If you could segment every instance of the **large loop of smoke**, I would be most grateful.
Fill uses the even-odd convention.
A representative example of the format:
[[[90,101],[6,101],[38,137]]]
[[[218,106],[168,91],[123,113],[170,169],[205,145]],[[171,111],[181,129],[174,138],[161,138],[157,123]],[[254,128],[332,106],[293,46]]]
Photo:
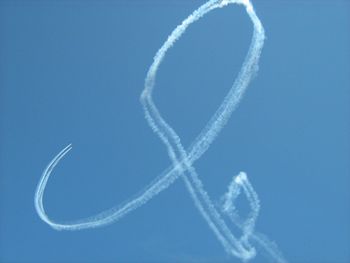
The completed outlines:
[[[56,155],[44,171],[36,190],[34,201],[37,212],[41,219],[56,230],[76,230],[99,227],[115,222],[130,212],[141,206],[171,185],[177,178],[182,178],[197,208],[212,230],[219,241],[223,246],[227,253],[245,261],[254,257],[256,253],[254,248],[249,241],[254,241],[258,244],[277,262],[286,262],[273,243],[261,235],[254,233],[255,223],[260,207],[258,198],[245,173],[241,172],[233,181],[224,197],[224,205],[221,211],[217,210],[206,191],[193,165],[195,161],[205,153],[223,128],[240,101],[249,83],[257,71],[259,58],[262,50],[265,37],[264,29],[249,0],[210,0],[198,8],[179,25],[172,32],[156,54],[145,79],[145,87],[140,98],[147,122],[164,144],[173,165],[167,169],[135,197],[124,203],[94,216],[66,224],[58,223],[48,218],[43,205],[43,196],[47,182],[54,168],[65,155],[73,148],[69,145]],[[230,4],[240,4],[244,6],[254,26],[252,41],[240,71],[230,90],[219,107],[205,127],[186,151],[182,144],[179,137],[174,130],[162,117],[152,99],[152,95],[158,70],[167,52],[184,33],[189,26],[212,10],[225,7]],[[242,220],[235,211],[234,202],[242,187],[252,210],[247,220]],[[226,216],[238,227],[242,230],[242,237],[238,238],[232,234],[222,215]]]

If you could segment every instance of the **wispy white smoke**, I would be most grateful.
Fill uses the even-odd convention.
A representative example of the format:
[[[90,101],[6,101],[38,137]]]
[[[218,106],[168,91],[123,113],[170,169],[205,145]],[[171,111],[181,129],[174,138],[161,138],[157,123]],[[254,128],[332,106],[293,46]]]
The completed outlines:
[[[233,223],[242,230],[242,235],[239,240],[248,248],[252,248],[250,241],[257,243],[266,253],[273,262],[281,263],[285,263],[287,262],[277,247],[273,242],[269,241],[267,237],[259,233],[254,232],[255,224],[259,213],[260,207],[260,202],[256,193],[254,189],[249,181],[247,176],[245,172],[240,172],[233,180],[229,186],[228,191],[224,194],[223,198],[223,203],[221,208],[224,215],[228,216]],[[240,217],[238,212],[234,204],[235,201],[241,193],[242,188],[250,206],[251,210],[246,219],[245,220]]]
[[[220,212],[216,210],[195,169],[192,164],[206,152],[211,144],[225,125],[240,101],[248,85],[258,68],[258,63],[265,37],[263,27],[249,0],[210,0],[197,9],[179,25],[173,31],[155,55],[154,60],[148,71],[145,81],[145,87],[140,98],[147,122],[164,144],[172,161],[172,165],[136,196],[123,204],[89,218],[82,219],[68,224],[56,223],[47,216],[43,204],[43,195],[48,180],[53,170],[60,160],[73,148],[69,144],[52,160],[44,171],[36,190],[34,201],[37,212],[42,220],[57,230],[76,230],[103,226],[116,221],[145,203],[172,184],[178,178],[182,178],[197,208],[227,252],[245,261],[254,257],[256,252],[249,242],[251,238],[255,240],[279,262],[284,262],[282,257],[278,257],[278,251],[265,238],[261,238],[253,233],[255,223],[259,210],[259,201],[255,192],[244,173],[240,174],[230,186],[223,209],[223,214],[227,215],[243,232],[242,238],[238,238],[234,236],[222,217]],[[240,71],[232,87],[215,113],[202,131],[193,142],[187,152],[181,143],[180,138],[173,129],[162,117],[153,101],[152,95],[158,70],[167,52],[184,33],[190,25],[214,9],[224,7],[230,4],[240,4],[244,6],[254,26],[252,41],[247,55]],[[242,221],[234,210],[233,201],[239,194],[242,187],[253,210],[246,220]]]

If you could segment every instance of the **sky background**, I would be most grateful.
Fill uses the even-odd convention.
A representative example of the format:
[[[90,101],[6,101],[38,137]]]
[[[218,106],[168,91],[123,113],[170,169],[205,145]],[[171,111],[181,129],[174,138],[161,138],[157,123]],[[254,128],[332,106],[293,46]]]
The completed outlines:
[[[146,73],[155,53],[172,30],[204,1],[143,1],[95,0],[81,1],[0,1],[0,263],[93,263],[97,262],[134,263],[214,263],[241,262],[235,258],[229,258],[194,206],[183,182],[179,180],[147,204],[112,225],[103,228],[73,232],[57,232],[41,221],[35,211],[33,200],[36,186],[46,165],[66,144],[73,143],[73,150],[58,166],[48,184],[44,199],[45,207],[49,216],[58,221],[68,221],[92,215],[128,199],[163,171],[170,163],[164,146],[145,121],[139,98]],[[233,176],[242,170],[246,172],[261,200],[261,212],[255,228],[276,242],[288,261],[294,263],[350,263],[350,29],[350,1],[297,1],[263,0],[252,2],[266,30],[267,37],[260,62],[260,70],[248,89],[243,100],[225,128],[209,150],[194,165],[213,201],[218,204]],[[253,28],[243,8],[233,5],[212,12],[193,25],[168,54],[159,71],[154,99],[164,117],[179,134],[185,147],[190,145],[214,112],[231,86],[247,51]],[[260,252],[254,262],[266,262]]]

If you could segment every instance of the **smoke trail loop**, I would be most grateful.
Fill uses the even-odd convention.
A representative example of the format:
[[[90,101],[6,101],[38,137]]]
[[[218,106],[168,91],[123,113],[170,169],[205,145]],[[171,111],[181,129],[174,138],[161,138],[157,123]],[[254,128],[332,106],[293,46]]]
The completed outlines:
[[[57,223],[50,219],[45,212],[43,204],[43,197],[46,185],[53,170],[62,158],[73,148],[69,145],[56,155],[44,171],[36,190],[34,201],[36,210],[41,219],[56,230],[76,230],[99,227],[115,222],[130,212],[138,208],[167,188],[178,178],[182,178],[189,193],[196,207],[228,254],[246,261],[254,257],[256,253],[255,248],[249,244],[249,239],[253,238],[278,262],[283,262],[283,258],[275,247],[265,239],[253,233],[260,206],[258,198],[255,192],[244,173],[240,173],[230,186],[225,198],[225,203],[222,212],[217,210],[206,191],[193,165],[208,149],[225,125],[240,101],[247,87],[257,70],[258,63],[265,38],[264,29],[249,0],[210,0],[196,10],[174,29],[167,39],[157,52],[145,78],[145,87],[141,94],[140,99],[148,124],[163,143],[172,162],[172,166],[167,169],[141,192],[133,198],[118,206],[91,217],[83,219],[67,224]],[[217,110],[203,129],[187,150],[182,146],[180,138],[175,131],[164,119],[153,101],[152,95],[158,70],[167,52],[184,33],[189,26],[216,8],[222,8],[230,4],[239,4],[243,5],[254,26],[252,41],[241,69],[233,85]],[[242,188],[251,206],[251,212],[246,220],[242,220],[235,211],[233,202],[240,193]],[[243,234],[241,238],[235,237],[222,216],[223,214],[228,217],[242,230]]]

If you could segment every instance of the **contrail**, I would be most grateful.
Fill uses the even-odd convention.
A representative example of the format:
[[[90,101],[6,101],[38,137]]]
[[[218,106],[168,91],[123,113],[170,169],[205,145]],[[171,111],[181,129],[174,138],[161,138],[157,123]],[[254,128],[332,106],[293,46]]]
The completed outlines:
[[[256,253],[255,249],[248,242],[249,238],[257,239],[253,234],[254,226],[258,211],[256,204],[257,196],[250,184],[243,184],[243,189],[248,192],[247,197],[252,207],[252,213],[244,225],[239,223],[239,218],[233,218],[233,202],[227,201],[228,206],[225,212],[233,221],[237,220],[237,226],[243,230],[243,236],[240,240],[234,236],[220,214],[214,206],[209,196],[204,189],[203,185],[193,165],[194,161],[201,157],[218,135],[239,103],[249,83],[258,69],[258,62],[265,38],[264,29],[249,0],[210,0],[196,10],[179,25],[172,32],[156,54],[145,79],[145,86],[140,99],[148,123],[164,144],[167,150],[169,157],[172,161],[172,166],[167,169],[134,198],[118,206],[91,217],[65,224],[55,222],[48,217],[43,207],[43,196],[46,185],[51,173],[60,160],[73,148],[69,145],[56,155],[45,169],[37,187],[34,200],[37,212],[42,220],[57,230],[76,230],[103,226],[116,221],[130,212],[141,206],[173,183],[178,177],[182,178],[196,206],[224,248],[226,252],[245,261],[254,257]],[[254,27],[253,37],[248,52],[238,76],[220,106],[202,131],[193,142],[187,151],[182,145],[179,137],[173,129],[162,117],[152,99],[152,95],[158,70],[167,52],[182,35],[190,25],[214,9],[223,7],[230,4],[240,4],[244,5]],[[266,250],[277,251],[267,242],[260,241],[261,245]],[[245,179],[237,176],[245,182]]]

